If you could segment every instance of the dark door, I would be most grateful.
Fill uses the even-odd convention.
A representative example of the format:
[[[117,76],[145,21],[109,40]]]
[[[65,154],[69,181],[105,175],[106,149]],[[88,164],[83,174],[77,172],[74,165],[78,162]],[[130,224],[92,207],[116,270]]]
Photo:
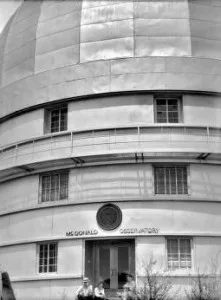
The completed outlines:
[[[90,266],[91,270],[88,273],[87,270],[89,271],[89,265],[87,268],[87,261],[85,265],[86,266],[86,275],[91,277],[94,285],[101,281],[103,281],[106,289],[115,290],[122,289],[122,288],[126,281],[126,274],[130,273],[134,274],[135,266],[134,244],[134,240],[116,241],[110,240],[102,241],[90,242],[86,243],[86,259],[88,255],[89,248],[91,253],[89,256],[91,256],[91,259],[87,260],[91,262]],[[91,247],[91,242],[93,244]]]

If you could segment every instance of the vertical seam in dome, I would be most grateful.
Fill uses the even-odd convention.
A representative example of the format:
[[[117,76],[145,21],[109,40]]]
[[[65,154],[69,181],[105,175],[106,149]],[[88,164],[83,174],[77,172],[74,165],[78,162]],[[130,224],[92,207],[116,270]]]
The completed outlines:
[[[81,35],[82,21],[82,17],[83,3],[84,0],[78,0],[81,1],[80,17],[80,21],[79,32],[79,65],[81,62]]]
[[[136,41],[135,34],[135,14],[134,9],[135,5],[134,1],[136,0],[132,0],[133,2],[133,57],[135,57],[135,48],[136,44],[135,46]]]
[[[190,9],[189,0],[187,0],[187,4],[188,14],[189,30],[190,42],[190,54],[191,58],[193,53],[192,52],[192,44],[191,29],[191,23],[190,16],[191,18],[190,13]]]
[[[36,52],[37,36],[37,32],[39,24],[39,20],[42,10],[42,4],[43,0],[38,1],[40,2],[39,10],[38,21],[36,26],[35,35],[35,48],[34,52],[35,50],[34,61],[34,68],[33,73],[36,74],[35,72],[36,68]]]
[[[81,25],[82,19],[82,12],[83,4],[83,0],[79,0],[77,1],[81,1],[80,15],[79,30],[79,53],[78,51],[79,55],[78,62],[80,65],[81,61],[81,31],[82,23]]]
[[[4,86],[3,85],[3,77],[5,61],[5,53],[6,45],[8,40],[8,36],[11,29],[11,26],[16,14],[20,8],[21,6],[14,12],[14,13],[9,20],[6,25],[4,29],[3,28],[2,36],[0,36],[4,39],[5,39],[4,43],[2,47],[3,47],[2,56],[1,66],[0,81],[0,87]],[[5,31],[6,36],[4,38],[3,35]]]

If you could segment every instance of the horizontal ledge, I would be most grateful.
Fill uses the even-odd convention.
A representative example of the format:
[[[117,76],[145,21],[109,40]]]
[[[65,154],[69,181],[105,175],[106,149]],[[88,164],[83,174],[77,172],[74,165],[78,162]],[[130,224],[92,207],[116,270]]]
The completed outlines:
[[[34,163],[36,162],[20,165],[15,166],[0,171],[0,183],[6,182],[15,179],[32,175],[38,175],[44,172],[49,172],[61,170],[69,170],[73,169],[95,167],[115,165],[127,165],[154,164],[158,163],[167,164],[182,164],[188,165],[192,164],[207,165],[221,165],[221,154],[211,153],[206,158],[198,158],[203,152],[188,152],[184,153],[178,152],[165,152],[163,153],[155,152],[155,157],[150,153],[142,152],[137,153],[137,161],[136,158],[136,153],[130,152],[128,158],[128,153],[116,153],[113,158],[113,154],[100,155],[94,160],[94,156],[70,157],[62,158],[54,160],[45,160],[43,166],[41,162]],[[79,159],[87,159],[87,161],[80,163]],[[143,160],[142,157],[142,153],[143,153]]]
[[[23,208],[15,210],[9,210],[4,212],[0,212],[0,217],[10,215],[17,214],[29,211],[37,210],[48,209],[66,206],[81,206],[98,204],[101,205],[106,203],[119,202],[117,203],[144,202],[176,202],[180,203],[185,202],[193,202],[191,203],[198,202],[212,204],[220,204],[221,206],[221,199],[219,200],[210,199],[210,200],[207,199],[191,197],[191,195],[168,195],[166,198],[165,195],[161,195],[163,196],[156,195],[158,196],[153,196],[149,198],[148,199],[144,197],[145,198],[139,199],[130,197],[130,199],[118,199],[114,198],[106,200],[98,201],[83,202],[77,201],[79,202],[75,202],[68,200],[64,200],[49,202],[42,203],[35,206]]]
[[[219,277],[220,279],[220,274],[215,275],[212,273],[198,273],[194,270],[192,270],[180,272],[179,273],[175,271],[173,271],[167,270],[161,273],[166,277],[175,278],[187,278],[192,277],[190,278],[195,278],[199,276],[199,274],[203,276],[201,277],[211,277],[209,278]],[[141,280],[145,278],[145,276],[139,275],[137,275],[137,279],[139,279]]]
[[[129,239],[145,237],[178,237],[176,236],[188,237],[195,238],[193,237],[214,238],[221,238],[221,232],[219,233],[205,232],[177,232],[173,233],[169,232],[164,232],[159,230],[159,233],[150,234],[146,233],[137,234],[121,234],[117,233],[116,235],[110,235],[108,230],[107,232],[106,230],[106,235],[102,234],[98,234],[100,233],[99,231],[97,235],[71,236],[67,237],[66,235],[58,237],[59,236],[49,237],[44,237],[36,239],[17,240],[17,241],[1,243],[0,248],[7,247],[12,247],[20,245],[33,244],[44,242],[56,241],[57,242],[71,240],[89,240],[118,239],[122,240],[123,239]]]
[[[22,277],[11,277],[11,281],[15,283],[18,282],[23,282],[38,281],[57,280],[70,280],[68,279],[77,280],[82,279],[83,275],[75,275],[69,274],[61,275],[57,274],[51,275],[44,275],[38,274],[40,275],[34,275]],[[198,273],[194,272],[196,271],[184,271],[181,273],[176,273],[176,271],[165,271],[161,273],[166,277],[173,278],[190,278],[188,277],[194,278],[198,276]],[[212,278],[217,276],[221,276],[218,274],[216,275],[208,273],[209,274],[203,274],[203,276],[207,276]],[[135,275],[139,281],[145,278],[145,276],[139,275]]]
[[[56,280],[73,279],[82,279],[82,276],[84,275],[67,274],[63,275],[55,274],[37,274],[39,275],[34,275],[22,277],[23,276],[16,277],[12,277],[10,278],[12,282],[22,282],[35,281]]]

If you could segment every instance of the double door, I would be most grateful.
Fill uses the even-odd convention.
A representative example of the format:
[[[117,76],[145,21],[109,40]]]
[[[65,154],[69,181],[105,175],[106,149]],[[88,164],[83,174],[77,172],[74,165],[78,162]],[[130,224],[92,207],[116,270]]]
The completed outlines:
[[[103,241],[94,241],[89,252],[91,252],[90,256],[88,261],[92,261],[91,262],[92,271],[88,270],[91,274],[94,285],[101,281],[105,282],[104,283],[104,288],[112,290],[117,290],[122,289],[126,281],[126,277],[128,273],[134,274],[135,268],[134,240],[127,240],[123,241],[113,240],[105,240]]]

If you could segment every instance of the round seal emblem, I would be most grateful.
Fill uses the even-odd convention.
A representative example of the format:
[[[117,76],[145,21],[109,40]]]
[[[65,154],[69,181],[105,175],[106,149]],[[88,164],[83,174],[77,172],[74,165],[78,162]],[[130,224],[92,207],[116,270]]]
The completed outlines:
[[[115,205],[111,204],[108,204],[103,206],[98,210],[97,215],[97,221],[100,227],[105,230],[112,230],[116,228],[121,224],[122,220],[122,213],[119,207]]]

